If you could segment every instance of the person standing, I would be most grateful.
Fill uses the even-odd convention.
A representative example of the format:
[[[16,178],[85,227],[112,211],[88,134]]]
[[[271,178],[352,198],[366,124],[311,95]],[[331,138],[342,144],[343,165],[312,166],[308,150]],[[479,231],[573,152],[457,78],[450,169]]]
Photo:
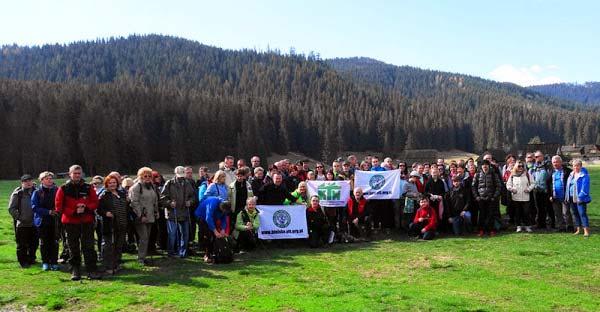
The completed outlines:
[[[538,229],[546,229],[547,224],[551,229],[555,227],[555,221],[553,212],[551,211],[550,202],[551,176],[547,168],[543,153],[536,151],[534,155],[535,157],[535,162],[532,169],[529,170],[529,174],[533,179],[535,186],[533,193],[533,201],[536,213],[536,221]],[[546,223],[549,218],[550,224]]]
[[[514,209],[516,229],[517,233],[524,231],[530,233],[532,232],[529,208],[530,210],[530,194],[535,186],[529,174],[525,168],[525,164],[521,161],[517,161],[513,167],[512,172],[507,181],[507,190],[510,195],[511,193],[511,199]]]
[[[587,206],[591,201],[592,199],[590,195],[590,177],[587,169],[582,167],[582,161],[576,158],[573,162],[573,170],[569,176],[567,183],[567,194],[566,196],[571,206],[574,223],[577,228],[574,234],[576,235],[581,233],[581,228],[583,228],[585,238],[590,237],[590,230],[589,219],[587,213]]]
[[[562,159],[558,154],[552,157],[553,172],[552,175],[552,194],[550,198],[555,218],[556,224],[559,230],[564,232],[573,230],[573,221],[568,202],[568,198],[565,197],[568,178],[572,170],[564,165]]]
[[[229,185],[229,200],[231,204],[232,208],[232,213],[231,218],[232,222],[236,222],[238,214],[245,208],[247,199],[253,197],[253,193],[251,184],[247,179],[247,167],[242,167],[244,168],[237,169],[235,173],[236,175],[236,181]]]
[[[61,214],[61,221],[65,227],[70,255],[69,261],[72,273],[71,279],[76,281],[81,279],[81,253],[83,253],[87,272],[90,279],[97,279],[101,277],[97,272],[97,256],[94,246],[94,224],[95,214],[98,204],[98,199],[95,191],[93,187],[82,180],[82,168],[78,165],[72,165],[69,169],[69,180],[57,190],[55,201],[55,210]]]
[[[193,187],[185,177],[184,167],[179,166],[174,169],[175,177],[167,181],[161,193],[161,201],[165,209],[165,215],[167,219],[168,235],[168,253],[170,257],[178,256],[184,258],[188,256],[188,247],[190,215],[189,211],[190,207],[195,207],[195,203],[196,193]]]
[[[59,248],[58,244],[59,232],[60,230],[57,224],[59,221],[58,214],[55,210],[55,204],[54,200],[58,189],[54,183],[54,173],[46,171],[39,174],[39,179],[41,183],[39,188],[33,192],[32,199],[32,207],[34,214],[34,224],[37,228],[40,241],[40,247],[42,259],[42,269],[45,271],[51,270],[55,271],[59,270],[58,261],[58,252]]]
[[[472,189],[473,197],[478,204],[479,212],[479,236],[482,237],[487,231],[492,236],[496,236],[496,230],[494,226],[495,220],[495,216],[494,211],[500,195],[500,186],[501,182],[499,177],[494,170],[490,168],[491,164],[488,160],[484,160],[481,166],[481,171],[476,173],[472,183]]]
[[[33,191],[33,176],[26,174],[21,177],[21,186],[17,187],[12,193],[10,198],[8,210],[13,219],[13,223],[15,234],[17,248],[16,249],[17,259],[22,268],[27,268],[35,263],[37,245],[36,241],[37,237],[33,223],[34,217],[31,203],[31,199]]]
[[[150,250],[149,245],[149,239],[152,228],[159,216],[158,199],[158,194],[152,181],[152,170],[146,166],[138,170],[138,182],[130,189],[129,194],[132,209],[135,214],[135,227],[139,237],[138,256],[138,261],[140,265],[145,265],[149,264],[146,258]]]
[[[108,175],[104,180],[104,184],[105,190],[100,197],[97,212],[102,218],[103,260],[105,269],[107,274],[115,274],[122,259],[122,251],[126,241],[128,204],[127,197],[127,193],[123,190],[119,188],[119,183],[117,177]]]

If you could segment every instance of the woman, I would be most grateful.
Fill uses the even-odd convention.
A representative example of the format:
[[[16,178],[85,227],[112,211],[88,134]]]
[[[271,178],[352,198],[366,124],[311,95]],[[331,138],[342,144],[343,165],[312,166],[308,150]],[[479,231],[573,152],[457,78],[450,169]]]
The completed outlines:
[[[314,173],[315,171],[316,180],[321,181],[327,180],[326,179],[326,173],[324,167],[325,166],[321,163],[317,163],[315,169]]]
[[[512,195],[510,201],[514,210],[513,212],[515,216],[514,222],[517,226],[516,231],[518,233],[524,230],[529,233],[532,233],[529,206],[531,192],[536,185],[532,183],[532,180],[528,173],[525,169],[525,165],[522,161],[518,161],[512,168],[512,173],[506,181],[506,186],[508,193]]]
[[[309,171],[307,174],[307,181],[315,181],[316,179],[316,175],[314,171]]]
[[[359,167],[359,170],[364,171],[370,171],[370,162],[364,161],[362,161]]]
[[[311,248],[315,248],[320,247],[326,244],[330,232],[330,228],[328,223],[327,218],[323,212],[319,204],[319,196],[313,195],[310,199],[310,204],[307,209],[306,214],[307,224],[309,235],[308,241]]]
[[[235,224],[235,228],[233,235],[238,244],[238,249],[248,251],[255,249],[258,240],[257,236],[257,232],[260,225],[260,221],[256,207],[257,202],[255,197],[249,197],[246,201],[246,207],[237,216]]]
[[[127,215],[128,207],[127,194],[119,188],[118,177],[110,175],[105,178],[104,183],[105,190],[99,200],[98,213],[103,219],[102,225],[103,239],[103,260],[107,274],[115,274],[118,269],[122,256],[122,251],[125,244],[125,237],[127,230]]]
[[[295,204],[301,204],[305,205],[308,204],[308,199],[307,186],[306,182],[300,182],[297,189],[290,194],[296,198],[298,199],[292,203],[291,201],[286,198],[284,202],[284,205]]]
[[[211,196],[218,197],[224,201],[228,201],[229,187],[225,184],[226,178],[226,173],[222,170],[218,170],[215,174],[213,178],[213,183],[209,185],[204,195],[206,197]]]
[[[346,215],[347,215],[345,224],[347,225],[348,235],[353,238],[362,239],[369,239],[371,234],[370,213],[370,208],[367,199],[364,198],[362,188],[358,187],[354,189],[353,195],[349,199],[346,206]]]
[[[149,167],[144,167],[139,169],[137,174],[138,178],[138,182],[131,187],[129,194],[131,201],[131,206],[135,215],[135,228],[138,235],[138,261],[141,266],[148,264],[146,258],[149,248],[149,238],[154,224],[159,217],[158,198],[158,194],[153,183],[152,176],[152,171]]]
[[[574,224],[577,228],[574,234],[575,235],[581,234],[581,229],[583,226],[584,236],[586,238],[590,236],[590,232],[589,219],[587,213],[587,204],[591,202],[590,189],[590,178],[587,169],[582,167],[582,161],[576,158],[573,162],[573,169],[567,181],[567,193],[566,200],[568,200],[571,207]]]
[[[334,238],[335,238],[335,234],[338,234],[337,231],[341,225],[342,221],[341,218],[343,214],[344,206],[338,207],[333,207],[323,206],[325,214],[327,215],[328,221],[336,233],[329,239],[329,243],[332,243]],[[336,178],[333,169],[329,169],[326,173],[326,181],[331,181],[342,180],[344,179]]]
[[[515,224],[515,206],[512,201],[512,197],[509,191],[503,188],[501,196],[501,204],[506,206],[506,212],[509,217],[509,224]],[[509,178],[512,174],[516,163],[515,157],[511,154],[508,154],[505,159],[505,165],[502,167],[501,172],[502,178],[502,182],[506,185]]]

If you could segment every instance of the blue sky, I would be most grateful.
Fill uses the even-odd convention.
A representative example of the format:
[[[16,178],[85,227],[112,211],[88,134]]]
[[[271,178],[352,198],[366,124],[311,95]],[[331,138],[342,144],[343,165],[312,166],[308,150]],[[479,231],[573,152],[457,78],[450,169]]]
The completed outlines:
[[[322,58],[364,56],[381,60],[388,63],[457,72],[526,85],[563,81],[570,82],[600,81],[600,1],[448,1],[206,1],[111,1],[35,1],[20,0],[4,2],[0,14],[0,44],[38,45],[48,43],[65,43],[102,37],[155,33],[173,35],[220,47],[235,49],[245,48],[289,50],[292,46],[299,52],[317,51]]]

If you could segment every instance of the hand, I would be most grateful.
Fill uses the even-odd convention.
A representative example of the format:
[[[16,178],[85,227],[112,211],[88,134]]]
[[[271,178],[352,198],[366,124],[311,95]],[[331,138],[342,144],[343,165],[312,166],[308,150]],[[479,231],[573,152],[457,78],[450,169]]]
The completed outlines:
[[[148,220],[146,216],[142,216],[141,219],[141,223],[147,223]]]
[[[214,232],[216,238],[221,238],[222,237],[221,233],[216,230]]]
[[[553,202],[553,197],[551,197],[549,198],[550,202]]]
[[[249,224],[245,226],[246,230],[252,230],[253,226],[252,228],[252,225],[249,225]]]
[[[525,193],[530,193],[530,190],[529,189],[525,189],[524,192]]]
[[[355,218],[352,222],[353,224],[358,225],[359,220],[357,219],[359,218]]]
[[[172,208],[176,208],[176,201],[171,201],[170,206]]]
[[[191,205],[191,200],[190,202],[189,200],[185,202],[185,206],[189,208]]]
[[[478,202],[482,200],[482,198],[478,196],[474,199]]]
[[[85,205],[83,204],[78,204],[76,210],[77,214],[81,214],[84,213],[85,209]]]
[[[425,219],[421,217],[422,218],[418,218],[418,222],[423,222]]]
[[[49,215],[52,216],[57,216],[58,214],[58,212],[54,210],[49,210]]]
[[[448,218],[448,222],[451,223],[453,223],[453,218]]]
[[[114,218],[113,217],[112,211],[111,213],[110,211],[106,213],[106,217],[110,218]]]
[[[424,228],[421,230],[422,231],[420,232],[424,234],[426,231],[426,229]]]
[[[512,189],[511,193],[512,192],[514,194],[518,193],[517,192],[517,190],[516,189]]]
[[[464,217],[465,213],[465,211],[462,211],[460,214],[461,217]]]
[[[224,231],[226,230],[222,230],[221,233],[221,237],[227,237],[228,236],[226,232]]]

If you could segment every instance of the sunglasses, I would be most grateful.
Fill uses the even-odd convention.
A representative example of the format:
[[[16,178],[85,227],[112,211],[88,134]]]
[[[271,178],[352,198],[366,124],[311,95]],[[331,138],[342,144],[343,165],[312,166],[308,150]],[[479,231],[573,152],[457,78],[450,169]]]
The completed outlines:
[[[150,178],[153,176],[149,175],[143,175],[144,178]]]
[[[316,168],[323,168],[323,166],[316,166]]]
[[[516,167],[520,168],[524,168],[524,166],[523,165],[519,165]]]

